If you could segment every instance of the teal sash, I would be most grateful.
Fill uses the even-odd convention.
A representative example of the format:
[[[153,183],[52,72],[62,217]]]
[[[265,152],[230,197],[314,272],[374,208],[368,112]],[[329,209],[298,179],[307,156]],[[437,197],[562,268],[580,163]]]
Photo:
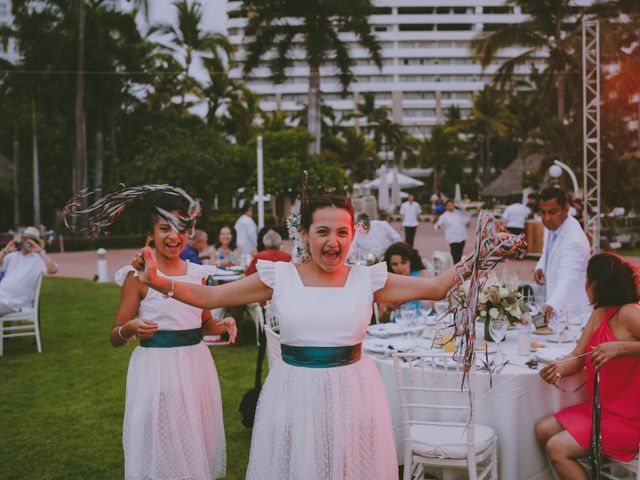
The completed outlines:
[[[304,346],[295,346],[283,344],[281,346],[282,358],[284,362],[290,365],[311,368],[328,368],[348,365],[357,362],[361,356],[361,344],[350,346],[326,347]]]
[[[150,348],[167,348],[189,346],[199,344],[202,340],[202,335],[200,327],[195,329],[171,331],[169,330],[165,330],[157,331],[151,338],[140,339],[140,346]]]

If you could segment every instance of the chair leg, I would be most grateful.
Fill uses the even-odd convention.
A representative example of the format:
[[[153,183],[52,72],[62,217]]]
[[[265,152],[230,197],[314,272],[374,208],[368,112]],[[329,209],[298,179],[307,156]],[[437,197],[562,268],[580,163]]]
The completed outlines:
[[[497,449],[497,445],[494,445],[491,455],[491,479],[493,480],[497,480],[498,478]]]
[[[35,335],[37,351],[38,353],[42,353],[41,341],[39,323],[39,314],[38,316],[34,321]]]
[[[407,446],[405,446],[404,464],[403,475],[403,480],[411,480],[412,478],[413,465],[412,458],[412,452],[410,448],[407,449]]]

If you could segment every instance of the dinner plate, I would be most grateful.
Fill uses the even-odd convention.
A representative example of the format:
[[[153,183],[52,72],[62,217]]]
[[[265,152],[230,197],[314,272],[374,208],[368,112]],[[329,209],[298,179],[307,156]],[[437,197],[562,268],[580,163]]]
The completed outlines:
[[[402,329],[398,324],[394,323],[384,323],[372,325],[367,329],[367,333],[372,336],[379,337],[385,337],[402,334]]]
[[[391,353],[395,351],[402,352],[407,352],[412,350],[415,346],[415,342],[411,340],[396,339],[394,340],[387,340],[375,338],[364,339],[363,346],[363,350],[375,353]]]
[[[532,333],[538,335],[554,335],[555,333],[556,332],[550,331],[543,331],[533,330]]]
[[[243,272],[241,271],[228,270],[220,268],[215,272],[214,276],[235,276]]]

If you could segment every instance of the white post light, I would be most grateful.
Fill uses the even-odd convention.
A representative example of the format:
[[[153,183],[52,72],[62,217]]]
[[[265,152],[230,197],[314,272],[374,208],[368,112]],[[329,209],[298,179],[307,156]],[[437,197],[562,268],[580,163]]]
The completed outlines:
[[[554,160],[554,164],[549,168],[549,175],[554,178],[559,178],[561,175],[563,170],[568,174],[572,182],[573,190],[577,198],[581,196],[576,176],[572,169],[564,163],[558,160]]]
[[[257,174],[258,218],[258,228],[261,229],[264,227],[264,190],[263,167],[263,153],[262,136],[257,136]]]
[[[102,283],[109,281],[108,275],[106,255],[107,253],[106,249],[102,248],[98,248],[96,252],[98,257],[97,264],[97,282]]]

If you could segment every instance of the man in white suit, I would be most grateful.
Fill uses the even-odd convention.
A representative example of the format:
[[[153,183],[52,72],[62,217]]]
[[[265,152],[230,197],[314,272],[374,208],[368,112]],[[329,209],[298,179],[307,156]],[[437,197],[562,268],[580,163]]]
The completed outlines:
[[[590,254],[590,248],[588,240],[578,221],[569,215],[569,203],[566,194],[558,188],[547,188],[540,193],[539,200],[539,213],[545,228],[544,244],[542,254],[534,272],[534,280],[540,285],[545,285],[545,299],[542,311],[547,322],[553,313],[562,309],[569,311],[584,311],[589,309],[589,302],[585,290],[586,270]]]

